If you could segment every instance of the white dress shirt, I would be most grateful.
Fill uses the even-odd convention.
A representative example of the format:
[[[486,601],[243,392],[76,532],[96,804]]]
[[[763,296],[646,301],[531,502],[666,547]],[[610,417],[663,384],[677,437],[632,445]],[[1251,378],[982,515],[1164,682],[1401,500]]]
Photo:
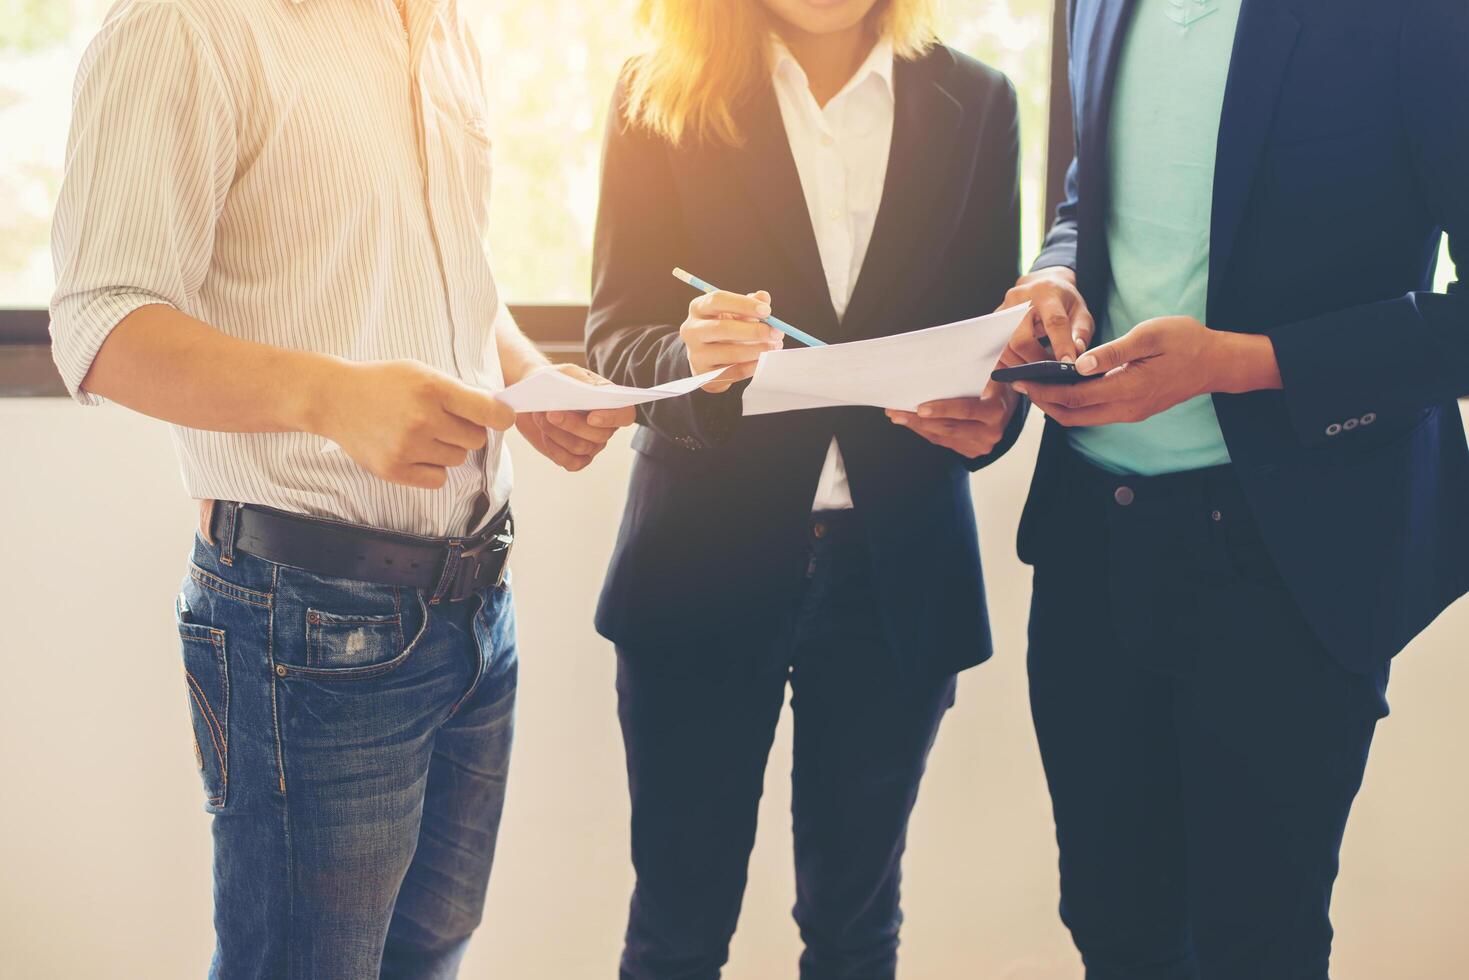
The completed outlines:
[[[775,43],[774,85],[787,137],[801,182],[832,303],[839,320],[843,316],[860,273],[873,232],[885,183],[894,126],[893,49],[890,41],[879,41],[848,83],[824,107],[817,104],[804,71],[784,44]],[[849,509],[854,505],[837,440],[832,439],[813,503],[813,510]]]
[[[479,58],[453,0],[406,0],[406,21],[392,0],[124,0],[114,8],[81,62],[74,95],[74,118],[52,238],[58,285],[51,309],[54,356],[70,392],[86,404],[99,401],[79,388],[100,346],[117,323],[140,306],[165,303],[238,338],[358,360],[414,359],[491,391],[504,387],[493,331],[504,311],[483,247],[491,168]],[[441,536],[465,533],[477,495],[488,494],[492,513],[509,497],[511,476],[503,438],[497,433],[435,492],[387,484],[306,433],[215,433],[174,426],[186,490],[196,498],[235,500],[411,533]]]

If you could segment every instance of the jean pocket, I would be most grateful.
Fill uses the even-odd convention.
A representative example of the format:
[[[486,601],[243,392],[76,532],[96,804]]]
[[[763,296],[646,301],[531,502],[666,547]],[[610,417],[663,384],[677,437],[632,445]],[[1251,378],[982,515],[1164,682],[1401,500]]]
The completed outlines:
[[[193,731],[195,756],[205,791],[208,808],[217,811],[226,805],[228,793],[229,759],[228,743],[229,729],[229,677],[226,653],[226,637],[224,631],[210,626],[184,621],[185,608],[180,602],[178,627]]]
[[[415,598],[407,611],[403,608],[402,593],[395,590],[396,611],[391,613],[335,613],[308,607],[305,614],[305,638],[303,663],[289,663],[277,658],[277,673],[283,677],[299,677],[320,680],[363,680],[381,676],[395,670],[410,658],[418,638],[427,627],[428,613],[422,595],[415,590],[407,593]]]
[[[340,615],[309,608],[306,615],[306,667],[320,670],[351,669],[376,666],[396,658],[405,648],[401,613],[385,615]]]

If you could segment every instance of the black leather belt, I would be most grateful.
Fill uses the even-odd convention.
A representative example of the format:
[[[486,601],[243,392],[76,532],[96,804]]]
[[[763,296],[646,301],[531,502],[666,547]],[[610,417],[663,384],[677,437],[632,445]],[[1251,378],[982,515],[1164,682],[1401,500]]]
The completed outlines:
[[[256,505],[220,501],[215,504],[210,522],[211,537],[218,544],[274,563],[299,568],[312,573],[370,583],[429,590],[431,603],[463,601],[485,588],[502,584],[514,539],[513,520],[508,503],[480,532],[461,538],[433,538],[382,530],[328,519],[310,517]]]

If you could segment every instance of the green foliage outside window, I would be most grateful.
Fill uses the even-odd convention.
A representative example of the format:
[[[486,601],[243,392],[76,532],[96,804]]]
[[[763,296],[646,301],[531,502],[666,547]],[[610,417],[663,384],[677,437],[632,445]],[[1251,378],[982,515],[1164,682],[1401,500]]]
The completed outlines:
[[[590,244],[595,213],[601,138],[615,78],[625,58],[640,49],[628,0],[589,4],[583,0],[540,0],[533,4],[465,4],[462,9],[475,12],[474,26],[485,60],[494,134],[496,175],[490,240],[496,273],[504,294],[520,299],[583,301],[589,288]],[[1051,0],[997,0],[981,3],[949,2],[943,40],[1008,73],[1021,96],[1026,257],[1036,251],[1044,222],[1042,214],[1049,68]]]
[[[43,46],[56,43],[65,38],[70,28],[71,4],[57,0],[0,0],[0,54],[16,51],[27,52]]]
[[[591,240],[595,218],[601,139],[614,83],[623,61],[640,49],[630,0],[541,0],[525,4],[480,0],[459,0],[483,51],[496,152],[489,247],[502,293],[517,302],[584,302],[589,288]],[[0,306],[46,305],[52,278],[46,240],[62,166],[72,79],[78,59],[114,0],[0,0],[0,129],[8,137],[0,142]],[[1026,244],[1032,252],[1041,232],[1051,0],[949,0],[945,41],[1009,73],[1020,92],[1023,120]]]
[[[630,0],[542,0],[524,4],[477,0],[459,0],[483,48],[496,149],[489,246],[503,293],[518,302],[584,302],[589,284],[590,244],[595,216],[601,138],[614,80],[624,60],[639,49]],[[0,161],[0,306],[44,306],[51,290],[47,246],[50,216],[60,176],[75,63],[114,0],[0,0]],[[1018,87],[1022,113],[1024,231],[1026,258],[1035,253],[1046,222],[1043,207],[1052,0],[947,0],[944,40],[1007,73]],[[1454,276],[1446,253],[1440,269],[1441,285]]]

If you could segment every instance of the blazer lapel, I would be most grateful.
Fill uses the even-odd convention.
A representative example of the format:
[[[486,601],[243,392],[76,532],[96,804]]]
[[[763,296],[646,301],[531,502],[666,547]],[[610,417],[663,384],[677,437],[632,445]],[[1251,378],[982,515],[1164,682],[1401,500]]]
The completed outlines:
[[[1219,136],[1212,218],[1210,268],[1211,311],[1214,296],[1227,271],[1274,116],[1280,87],[1300,30],[1300,20],[1279,0],[1244,0],[1228,78]]]
[[[1097,0],[1090,6],[1089,17],[1080,13],[1074,36],[1086,38],[1082,46],[1084,54],[1081,107],[1081,119],[1088,136],[1095,137],[1087,141],[1092,152],[1104,152],[1107,127],[1110,120],[1113,95],[1121,53],[1138,0]]]
[[[787,138],[781,113],[773,89],[766,87],[746,103],[738,121],[746,143],[732,153],[733,165],[753,204],[754,210],[792,264],[798,281],[815,296],[821,297],[829,318],[829,324],[813,324],[805,328],[818,335],[836,321],[807,204]]]
[[[948,202],[953,182],[953,146],[964,112],[962,105],[942,86],[947,69],[952,67],[952,55],[940,47],[921,61],[897,60],[894,69],[895,116],[891,150],[881,201],[869,246],[849,304],[842,332],[848,339],[885,333],[884,314],[902,291],[920,287],[915,280],[921,262],[931,253],[932,241],[939,232],[938,210]],[[929,326],[925,324],[897,324],[899,328]]]
[[[1115,87],[1123,46],[1137,6],[1137,0],[1098,0],[1078,10],[1073,36],[1083,62],[1075,65],[1079,94],[1078,226],[1083,239],[1079,244],[1081,251],[1090,253],[1095,245],[1097,257],[1106,256],[1105,227],[1109,193],[1108,166],[1109,133]],[[1095,308],[1105,308],[1103,297],[1110,284],[1110,262],[1083,261],[1078,271],[1083,291]]]

